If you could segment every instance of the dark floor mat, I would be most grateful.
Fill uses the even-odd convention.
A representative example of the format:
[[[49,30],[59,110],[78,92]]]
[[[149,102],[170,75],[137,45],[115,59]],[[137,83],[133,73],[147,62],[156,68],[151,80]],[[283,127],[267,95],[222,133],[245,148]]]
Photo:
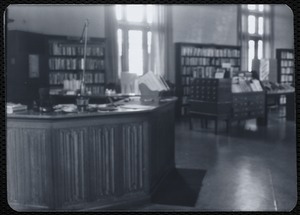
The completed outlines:
[[[202,182],[206,172],[205,170],[187,169],[173,169],[167,176],[164,180],[159,186],[152,198],[152,203],[159,204],[171,205],[184,206],[193,207],[196,202],[201,188]]]

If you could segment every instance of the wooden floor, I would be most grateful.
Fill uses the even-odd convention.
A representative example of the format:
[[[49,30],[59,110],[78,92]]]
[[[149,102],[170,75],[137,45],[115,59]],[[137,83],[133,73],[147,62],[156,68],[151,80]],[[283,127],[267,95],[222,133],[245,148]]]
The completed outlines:
[[[296,127],[295,122],[287,121],[283,118],[278,117],[280,114],[278,110],[272,111],[269,115],[268,127],[257,127],[255,120],[250,120],[240,124],[234,123],[229,135],[226,134],[225,123],[220,128],[219,135],[215,136],[213,124],[206,130],[201,129],[200,123],[195,122],[195,130],[189,131],[187,120],[182,120],[176,124],[176,167],[181,168],[204,169],[207,171],[195,207],[188,207],[148,204],[138,207],[124,210],[155,211],[267,211],[290,211],[295,207],[297,199],[296,152]]]

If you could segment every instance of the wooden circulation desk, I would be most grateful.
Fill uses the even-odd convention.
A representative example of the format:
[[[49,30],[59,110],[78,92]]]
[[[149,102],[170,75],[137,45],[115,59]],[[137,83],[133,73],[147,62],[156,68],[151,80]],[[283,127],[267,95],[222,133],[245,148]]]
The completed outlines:
[[[7,116],[7,169],[8,203],[14,209],[19,211],[46,210],[86,210],[100,208],[124,208],[131,204],[148,201],[156,187],[169,170],[174,167],[174,110],[175,98],[170,101],[162,103],[148,110],[121,109],[113,112],[73,113],[50,113],[44,114],[28,111],[11,114]]]

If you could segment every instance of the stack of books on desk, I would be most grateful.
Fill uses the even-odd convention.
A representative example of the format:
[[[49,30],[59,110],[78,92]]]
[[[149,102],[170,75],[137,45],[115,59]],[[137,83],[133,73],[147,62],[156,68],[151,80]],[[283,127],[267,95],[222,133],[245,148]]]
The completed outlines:
[[[26,105],[18,104],[11,103],[7,103],[6,106],[6,110],[7,114],[10,114],[18,111],[22,111],[27,110],[27,106]]]

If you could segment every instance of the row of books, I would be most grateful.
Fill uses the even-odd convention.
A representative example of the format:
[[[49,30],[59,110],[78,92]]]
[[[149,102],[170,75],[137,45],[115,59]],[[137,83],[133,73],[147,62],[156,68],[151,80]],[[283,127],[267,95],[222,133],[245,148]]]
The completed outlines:
[[[103,95],[105,94],[105,90],[104,86],[87,86],[86,89],[87,92],[92,95]]]
[[[182,57],[181,60],[181,65],[192,66],[221,66],[222,64],[227,63],[231,64],[231,66],[239,66],[240,64],[240,59],[232,58],[234,59],[226,58],[208,58],[190,57]]]
[[[284,59],[294,59],[294,54],[290,52],[281,52],[281,58]]]
[[[207,70],[206,68],[201,67],[199,68],[198,68],[194,70],[193,71],[193,78],[224,78],[225,70],[224,68],[215,68],[215,70],[209,69],[211,70]]]
[[[232,67],[240,66],[240,59],[226,59],[222,58],[224,59],[220,58],[222,59],[218,58],[220,59],[215,59],[215,65],[220,66],[221,66],[225,63],[231,64],[229,65]]]
[[[235,49],[223,48],[225,49],[215,48],[208,48],[186,47],[182,47],[181,52],[181,56],[197,56],[216,57],[240,57],[240,50]]]
[[[281,66],[286,67],[293,67],[294,65],[294,61],[292,60],[281,60]]]
[[[215,76],[216,70],[220,71],[218,70],[221,68],[209,67],[198,67],[193,70],[193,77],[196,78],[214,78]]]
[[[63,84],[64,80],[81,80],[82,76],[82,74],[73,73],[63,72],[53,72],[49,74],[49,83],[50,85],[54,85]],[[87,73],[89,72],[85,73],[85,83],[89,84],[98,83],[103,83],[105,82],[104,78],[105,78],[103,73]]]
[[[293,82],[293,76],[291,75],[281,75],[281,83],[286,83]]]
[[[240,57],[240,50],[232,49],[216,49],[215,52],[215,57]]]
[[[85,72],[85,83],[89,84],[90,82],[90,84],[97,83],[104,83],[105,81],[105,77],[104,73],[91,73],[87,72],[86,74]],[[79,77],[80,81],[82,78],[82,74],[80,74]]]
[[[294,68],[287,67],[285,68],[281,68],[281,74],[293,74],[294,72]]]
[[[74,45],[69,45],[61,44],[57,42],[52,42],[54,43],[50,43],[50,46],[49,51],[50,55],[55,55],[72,56],[76,56],[80,55],[83,56],[84,54],[84,48],[83,44],[78,44],[78,46]],[[87,56],[104,56],[104,47],[98,46],[87,46],[86,53]]]
[[[83,61],[82,59],[74,58],[50,58],[49,61],[49,69],[52,70],[78,70],[83,69]],[[93,70],[100,69],[100,70],[104,69],[104,60],[100,59],[86,59],[86,69],[89,70]]]
[[[86,86],[86,92],[90,95],[103,95],[105,94],[105,90],[104,86]],[[50,95],[58,95],[63,93],[63,92],[62,88],[53,88],[51,89],[50,90]],[[65,90],[76,90],[79,88],[76,86],[74,87],[70,87]]]
[[[189,65],[193,66],[198,65],[209,65],[211,64],[211,60],[210,58],[206,58],[192,57],[182,57],[181,62],[182,65]]]

